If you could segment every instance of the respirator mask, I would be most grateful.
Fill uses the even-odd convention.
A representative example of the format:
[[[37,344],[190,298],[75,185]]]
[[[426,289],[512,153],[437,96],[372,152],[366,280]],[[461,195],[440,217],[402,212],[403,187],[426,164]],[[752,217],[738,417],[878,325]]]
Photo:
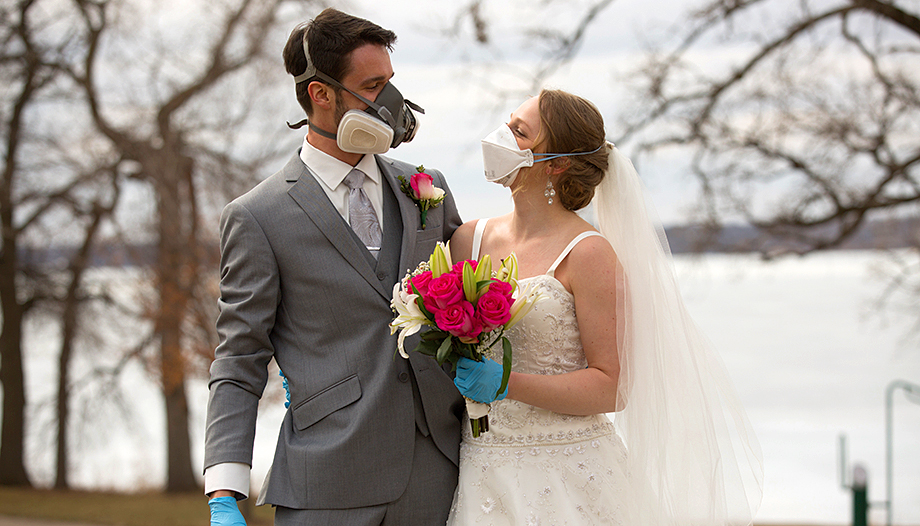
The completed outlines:
[[[520,149],[512,131],[506,123],[481,140],[485,176],[486,180],[509,187],[516,178],[521,168],[533,166],[535,163],[563,157],[592,154],[603,148],[604,144],[592,151],[559,154],[553,153],[533,153],[531,149],[524,150]]]
[[[418,128],[418,122],[412,110],[424,114],[424,109],[405,99],[392,83],[388,82],[377,96],[376,101],[371,101],[348,89],[338,81],[317,70],[310,57],[305,34],[304,39],[304,52],[307,59],[307,67],[304,73],[295,77],[295,84],[309,81],[315,78],[349,92],[368,106],[365,110],[348,110],[340,121],[335,134],[323,130],[315,126],[306,119],[295,125],[288,125],[292,128],[299,128],[305,124],[309,124],[310,128],[317,133],[328,138],[336,140],[338,147],[344,152],[363,154],[382,154],[404,142],[410,142],[414,137]]]

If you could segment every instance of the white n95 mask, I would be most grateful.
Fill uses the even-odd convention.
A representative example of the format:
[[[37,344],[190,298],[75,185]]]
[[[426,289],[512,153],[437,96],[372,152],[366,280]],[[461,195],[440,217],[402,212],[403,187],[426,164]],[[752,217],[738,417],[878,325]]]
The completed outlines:
[[[508,187],[512,184],[522,167],[531,167],[534,163],[533,153],[530,149],[524,150],[520,149],[510,127],[503,123],[499,128],[492,132],[481,141],[485,177],[487,181],[496,183]]]
[[[481,140],[482,145],[484,170],[486,180],[508,187],[513,183],[521,168],[533,166],[535,163],[563,157],[591,154],[596,152],[603,148],[606,142],[594,150],[589,152],[557,153],[540,153],[534,154],[531,149],[521,150],[519,147],[512,131],[506,123]]]

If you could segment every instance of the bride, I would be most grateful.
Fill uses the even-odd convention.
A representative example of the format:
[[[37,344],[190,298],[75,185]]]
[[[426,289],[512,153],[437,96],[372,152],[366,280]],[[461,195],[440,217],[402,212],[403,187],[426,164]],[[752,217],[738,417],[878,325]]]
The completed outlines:
[[[679,294],[665,238],[647,209],[641,185],[630,161],[605,140],[603,117],[589,101],[563,91],[545,90],[512,113],[510,121],[482,140],[486,179],[511,188],[515,208],[509,215],[465,223],[450,239],[453,260],[517,253],[519,282],[535,281],[544,288],[546,298],[508,334],[513,348],[512,374],[505,391],[497,396],[502,370],[495,356],[482,362],[461,359],[455,382],[464,396],[491,404],[489,431],[474,439],[467,423],[461,446],[460,477],[448,524],[518,525],[539,524],[689,525],[750,524],[761,499],[762,469],[759,447],[722,364],[687,314]],[[597,229],[574,212],[591,203],[597,215]],[[605,413],[616,413],[613,423]]]

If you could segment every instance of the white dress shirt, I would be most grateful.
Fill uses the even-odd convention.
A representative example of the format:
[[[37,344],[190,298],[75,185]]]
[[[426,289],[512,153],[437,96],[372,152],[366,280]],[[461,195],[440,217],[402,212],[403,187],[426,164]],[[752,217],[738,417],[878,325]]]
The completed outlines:
[[[349,189],[344,183],[344,179],[353,168],[357,168],[367,175],[363,187],[377,215],[381,228],[383,228],[382,205],[382,179],[374,155],[364,155],[355,167],[337,159],[317,149],[308,142],[305,137],[300,157],[323,189],[332,204],[345,220],[349,222],[348,203]],[[205,494],[220,490],[228,490],[236,492],[244,497],[248,497],[250,489],[251,467],[243,463],[221,463],[207,468],[204,475]]]
[[[348,206],[349,189],[344,183],[345,178],[354,167],[367,174],[363,187],[377,215],[379,223],[383,228],[382,203],[382,180],[374,155],[364,155],[357,165],[353,167],[315,148],[305,139],[300,155],[301,160],[308,166],[332,203],[346,221],[349,221]]]

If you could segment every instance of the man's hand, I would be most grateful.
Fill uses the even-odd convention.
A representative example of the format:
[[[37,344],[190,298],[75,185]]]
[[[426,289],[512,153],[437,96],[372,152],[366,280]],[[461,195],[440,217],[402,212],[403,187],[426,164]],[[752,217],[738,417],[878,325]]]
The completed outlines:
[[[245,520],[239,510],[235,497],[229,496],[211,498],[208,503],[210,508],[210,522],[211,526],[246,526]]]
[[[481,363],[461,356],[458,362],[454,382],[461,394],[475,401],[483,403],[491,403],[492,401],[504,399],[507,394],[507,385],[503,393],[497,393],[501,383],[503,371],[502,365],[490,359],[484,359]]]

